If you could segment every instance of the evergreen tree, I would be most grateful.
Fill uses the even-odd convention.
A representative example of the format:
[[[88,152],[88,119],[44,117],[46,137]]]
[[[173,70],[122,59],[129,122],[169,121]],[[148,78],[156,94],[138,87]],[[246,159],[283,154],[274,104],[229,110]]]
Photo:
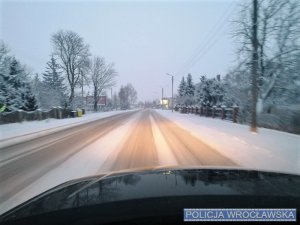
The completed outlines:
[[[30,110],[35,110],[37,107],[35,97],[31,91],[30,85],[26,75],[25,70],[19,62],[15,58],[8,55],[9,51],[3,42],[0,42],[0,105],[1,111],[14,111],[19,109]]]
[[[43,75],[43,80],[42,82],[44,86],[48,93],[48,103],[49,103],[53,104],[51,105],[47,104],[47,103],[43,103],[43,105],[47,105],[47,106],[48,108],[54,106],[59,105],[63,106],[66,101],[66,87],[64,84],[64,79],[61,72],[59,64],[57,63],[55,58],[52,56],[49,62],[47,62],[46,72]],[[49,93],[51,94],[49,97]]]
[[[6,98],[5,97],[6,90],[4,89],[6,89],[4,81],[4,75],[1,71],[0,74],[0,107],[2,110],[2,107],[5,107]]]
[[[10,66],[10,84],[11,82],[13,88],[12,93],[16,93],[13,99],[10,95],[10,99],[14,101],[13,106],[19,109],[22,109],[26,111],[33,111],[37,109],[38,108],[34,94],[32,93],[30,85],[24,70],[16,59],[13,59]]]
[[[179,97],[177,98],[177,102],[181,104],[188,105],[192,105],[194,102],[194,97],[195,87],[193,83],[191,74],[188,74],[186,80],[186,82],[184,77],[183,76],[179,86],[178,91]]]
[[[219,80],[214,78],[210,79],[208,79],[204,76],[200,77],[200,82],[201,83],[197,84],[196,95],[196,99],[197,103],[203,106],[207,106],[211,107],[212,106],[220,105],[223,103],[224,93],[225,95],[224,87],[223,83]]]
[[[49,62],[47,62],[46,72],[43,75],[43,83],[47,85],[47,86],[51,88],[59,91],[61,90],[65,90],[65,86],[63,83],[64,79],[62,76],[62,72],[60,71],[60,67],[56,60],[52,55],[51,58]]]
[[[184,101],[185,105],[193,105],[194,103],[194,97],[195,87],[193,83],[191,74],[188,74],[187,76],[186,83],[185,96]]]
[[[198,104],[203,105],[205,97],[204,88],[204,86],[206,82],[207,78],[205,76],[201,76],[200,81],[196,86],[195,95],[195,99]]]
[[[223,103],[224,93],[225,92],[223,83],[219,80],[214,78],[212,80],[211,91],[212,101],[212,105],[219,106]]]
[[[212,98],[212,94],[211,94],[213,83],[213,79],[205,79],[204,82],[201,87],[202,88],[201,93],[202,91],[202,95],[201,104],[204,106],[209,106],[209,107],[213,106]]]
[[[36,99],[33,93],[32,92],[30,87],[28,83],[26,83],[25,86],[25,94],[24,92],[22,97],[23,101],[23,105],[22,109],[26,111],[33,111],[37,109],[38,107]]]
[[[19,62],[14,58],[10,58],[6,63],[0,62],[1,66],[3,70],[1,70],[1,76],[0,81],[1,79],[0,92],[1,96],[0,98],[1,102],[1,106],[5,104],[5,111],[14,111],[19,109],[30,110],[35,110],[37,107],[33,93],[31,92],[30,85],[28,81],[24,70]]]
[[[40,80],[39,77],[38,73],[36,73],[34,78],[33,81],[32,86],[32,90],[34,94],[36,97],[37,104],[40,106],[42,106],[41,102],[42,103],[43,102],[42,98],[43,84]]]
[[[3,42],[0,42],[0,108],[3,110],[7,110],[6,105],[8,89],[9,89],[8,85],[9,71],[10,57],[8,56],[8,52],[9,52],[7,48]]]
[[[186,84],[185,79],[183,76],[179,86],[178,93],[180,97],[181,97],[185,96],[186,90]]]
[[[53,97],[58,95],[54,92],[56,91],[51,89],[41,81],[38,74],[36,74],[33,81],[33,93],[35,94],[37,103],[41,109],[48,109],[54,106],[55,105],[57,105],[57,101],[54,99],[56,101],[53,101]]]
[[[192,76],[190,73],[187,75],[186,90],[185,94],[190,97],[194,97],[195,86],[194,85],[192,80]]]
[[[22,94],[24,94],[24,90],[23,86],[24,86],[23,72],[19,63],[15,58],[13,58],[9,66],[9,71],[8,75],[4,79],[6,87],[6,100],[5,104],[6,104],[8,110],[11,111],[17,110],[22,108],[23,104],[22,99]]]

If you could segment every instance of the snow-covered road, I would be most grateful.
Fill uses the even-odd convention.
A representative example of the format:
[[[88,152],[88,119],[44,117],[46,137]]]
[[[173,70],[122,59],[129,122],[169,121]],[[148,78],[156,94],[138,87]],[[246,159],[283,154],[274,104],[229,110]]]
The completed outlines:
[[[46,190],[66,181],[80,177],[124,169],[161,166],[209,166],[218,167],[222,166],[259,168],[273,170],[284,170],[288,172],[300,173],[299,166],[299,136],[283,133],[279,134],[274,131],[267,132],[266,138],[275,135],[280,141],[289,140],[288,157],[276,148],[273,153],[266,145],[270,140],[265,140],[258,135],[254,137],[244,126],[218,120],[214,120],[160,110],[141,110],[113,113],[106,116],[99,114],[98,120],[96,115],[89,120],[68,127],[58,128],[47,133],[40,133],[45,131],[34,132],[30,139],[26,133],[24,142],[12,142],[9,147],[7,143],[0,148],[0,171],[1,175],[0,186],[0,213],[5,211]],[[12,135],[2,142],[14,140]],[[288,165],[288,160],[292,162],[292,166]],[[20,132],[15,134],[20,138]],[[12,130],[6,132],[13,134]],[[262,143],[257,143],[258,139]]]

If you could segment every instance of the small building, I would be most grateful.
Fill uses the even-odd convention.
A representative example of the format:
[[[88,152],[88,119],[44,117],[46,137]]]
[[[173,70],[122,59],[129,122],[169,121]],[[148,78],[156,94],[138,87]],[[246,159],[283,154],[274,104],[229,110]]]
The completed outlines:
[[[86,109],[89,111],[93,111],[94,109],[94,96],[86,96],[85,101]],[[99,109],[104,108],[107,104],[107,96],[103,95],[100,95],[97,104]]]

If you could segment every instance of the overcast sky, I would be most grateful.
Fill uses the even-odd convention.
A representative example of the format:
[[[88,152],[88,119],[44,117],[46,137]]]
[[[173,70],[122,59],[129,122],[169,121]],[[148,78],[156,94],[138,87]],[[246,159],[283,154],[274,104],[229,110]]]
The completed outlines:
[[[0,37],[9,47],[12,53],[22,62],[31,68],[33,72],[42,73],[52,51],[50,39],[51,35],[61,29],[73,30],[83,37],[86,43],[90,45],[91,54],[105,57],[108,62],[114,62],[119,75],[117,79],[118,85],[113,89],[114,93],[122,84],[131,83],[136,89],[140,100],[150,100],[161,97],[161,90],[163,86],[165,95],[171,96],[171,79],[166,73],[175,74],[175,91],[183,75],[191,72],[194,82],[198,82],[201,75],[212,77],[218,74],[225,75],[235,59],[234,52],[235,46],[230,34],[233,26],[230,22],[237,11],[237,0],[159,1],[43,1],[1,1],[1,26]]]

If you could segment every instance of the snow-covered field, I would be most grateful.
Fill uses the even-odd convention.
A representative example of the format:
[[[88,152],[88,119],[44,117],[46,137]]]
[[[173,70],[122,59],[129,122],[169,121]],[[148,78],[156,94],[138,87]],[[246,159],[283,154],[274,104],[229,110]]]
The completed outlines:
[[[259,128],[257,134],[249,132],[249,126],[233,123],[229,121],[222,121],[221,119],[217,119],[202,117],[198,115],[188,114],[181,114],[177,112],[173,112],[166,110],[156,110],[161,114],[186,130],[224,155],[228,157],[243,167],[283,172],[300,174],[300,135],[297,135],[264,128]]]

